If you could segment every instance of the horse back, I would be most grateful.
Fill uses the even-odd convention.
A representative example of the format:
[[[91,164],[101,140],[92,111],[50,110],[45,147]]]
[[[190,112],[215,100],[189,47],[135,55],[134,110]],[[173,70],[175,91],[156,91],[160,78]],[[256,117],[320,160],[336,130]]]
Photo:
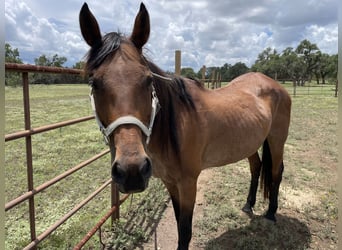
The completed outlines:
[[[182,135],[184,148],[182,150],[187,151],[191,151],[194,158],[201,162],[202,169],[215,166],[219,166],[235,162],[248,157],[257,151],[271,131],[274,120],[278,125],[280,119],[283,119],[284,132],[287,135],[290,114],[291,100],[286,90],[278,83],[272,79],[260,73],[247,73],[235,79],[225,87],[216,90],[198,89],[191,87],[190,91],[195,102],[196,110],[196,114],[183,117]]]

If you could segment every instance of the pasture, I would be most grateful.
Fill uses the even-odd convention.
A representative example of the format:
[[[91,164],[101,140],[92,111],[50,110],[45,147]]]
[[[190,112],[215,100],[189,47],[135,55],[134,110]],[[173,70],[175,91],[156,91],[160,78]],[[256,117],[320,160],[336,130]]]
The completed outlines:
[[[285,168],[279,196],[278,222],[275,224],[265,221],[261,216],[267,208],[267,203],[263,202],[262,194],[258,194],[255,210],[255,215],[251,220],[240,211],[241,205],[245,202],[248,183],[247,177],[249,172],[247,161],[242,161],[233,166],[215,169],[213,175],[209,190],[205,194],[205,201],[203,217],[197,224],[199,230],[194,237],[199,247],[205,249],[247,249],[337,249],[337,221],[338,217],[337,178],[337,98],[317,96],[299,96],[293,98],[292,114],[289,137],[286,143],[284,161]]]
[[[309,95],[293,97],[292,120],[284,158],[285,169],[279,197],[278,224],[266,223],[260,216],[251,219],[239,212],[247,196],[249,181],[249,172],[247,160],[223,168],[213,169],[213,177],[205,191],[202,218],[196,222],[193,237],[194,245],[201,249],[337,249],[337,140],[336,136],[337,124],[337,98],[333,98],[333,87],[327,87],[323,95]],[[35,187],[106,148],[95,121],[90,121],[33,136],[33,153],[34,181]],[[118,248],[125,246],[129,248],[147,240],[152,235],[154,227],[162,215],[168,200],[168,196],[160,181],[153,179],[148,190],[143,193],[134,195],[131,201],[125,202],[122,211],[122,217],[112,230],[108,221],[102,232],[104,244],[109,247]],[[35,198],[38,234],[49,226],[110,177],[109,154],[107,156],[50,188]],[[89,89],[88,85],[30,85],[32,127],[93,114],[88,99]],[[41,244],[41,249],[71,249],[104,213],[110,206],[110,191],[101,194],[88,206],[60,228]],[[25,192],[27,187],[25,160],[25,142],[21,139],[5,143],[5,170],[6,202]],[[5,225],[6,235],[6,249],[20,249],[29,242],[28,204],[24,203],[6,213]],[[22,88],[9,88],[5,87],[5,134],[23,129]],[[266,205],[259,194],[254,212],[259,215],[265,211]],[[99,247],[99,239],[96,235],[86,246],[90,249]],[[289,83],[289,94],[292,91]]]

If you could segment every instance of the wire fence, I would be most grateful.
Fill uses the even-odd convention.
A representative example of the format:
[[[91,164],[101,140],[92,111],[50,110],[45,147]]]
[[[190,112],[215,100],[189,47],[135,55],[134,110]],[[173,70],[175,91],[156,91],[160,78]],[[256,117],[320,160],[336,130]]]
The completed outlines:
[[[287,84],[283,84],[290,94],[290,95],[295,96],[326,96],[337,97],[338,95],[338,85],[336,84],[316,84],[308,83],[303,86],[295,86],[292,84],[285,83]]]

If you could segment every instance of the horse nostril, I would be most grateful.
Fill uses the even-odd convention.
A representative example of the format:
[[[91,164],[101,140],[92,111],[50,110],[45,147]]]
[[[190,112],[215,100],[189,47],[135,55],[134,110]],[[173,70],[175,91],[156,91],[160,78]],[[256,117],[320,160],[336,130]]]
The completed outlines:
[[[151,177],[152,173],[152,166],[150,161],[147,157],[144,162],[141,165],[139,169],[140,173],[144,178],[148,178]]]
[[[116,182],[120,183],[124,183],[127,176],[126,170],[122,169],[121,165],[117,162],[116,161],[113,165],[112,170],[112,177]]]

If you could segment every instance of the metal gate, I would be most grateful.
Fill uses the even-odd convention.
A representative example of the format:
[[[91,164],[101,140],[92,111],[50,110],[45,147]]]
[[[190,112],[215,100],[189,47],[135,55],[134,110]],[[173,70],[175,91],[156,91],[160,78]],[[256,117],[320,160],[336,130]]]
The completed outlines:
[[[109,179],[85,199],[77,205],[42,233],[36,236],[36,220],[34,196],[79,170],[109,153],[109,149],[105,150],[82,162],[77,165],[72,167],[63,173],[51,179],[40,185],[35,187],[33,180],[32,142],[31,137],[36,134],[94,119],[94,116],[87,116],[34,128],[31,127],[30,106],[29,83],[28,73],[43,73],[66,74],[79,75],[83,73],[83,70],[65,68],[38,66],[22,64],[6,63],[4,68],[8,72],[20,72],[22,76],[25,130],[5,135],[5,142],[25,138],[26,146],[26,161],[28,186],[28,190],[22,195],[10,201],[5,204],[5,211],[7,212],[21,203],[27,201],[29,205],[29,217],[31,242],[23,249],[37,249],[37,245],[53,232],[66,221],[109,185],[111,185],[111,207],[108,211],[73,249],[81,249],[91,237],[99,230],[106,220],[111,217],[112,221],[119,218],[119,209],[121,204],[126,200],[129,195],[126,195],[120,198],[116,185]]]

